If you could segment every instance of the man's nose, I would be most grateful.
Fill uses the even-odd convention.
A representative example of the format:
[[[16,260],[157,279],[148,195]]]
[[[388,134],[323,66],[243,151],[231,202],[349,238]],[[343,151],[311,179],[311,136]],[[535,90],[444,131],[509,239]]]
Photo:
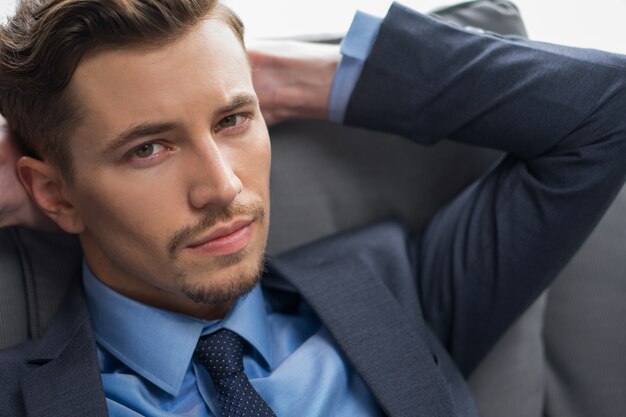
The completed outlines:
[[[201,148],[197,148],[193,158],[193,166],[188,168],[193,169],[192,183],[189,194],[190,203],[194,208],[201,209],[208,205],[227,206],[231,203],[242,190],[243,186],[239,178],[234,171],[232,162],[228,156],[228,152],[223,152],[218,145],[211,141]]]

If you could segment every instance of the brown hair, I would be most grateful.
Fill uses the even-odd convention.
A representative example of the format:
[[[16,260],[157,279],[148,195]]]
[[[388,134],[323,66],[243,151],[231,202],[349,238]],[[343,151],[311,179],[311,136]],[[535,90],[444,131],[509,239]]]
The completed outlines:
[[[99,50],[141,45],[160,46],[176,40],[201,20],[209,15],[218,17],[229,25],[243,45],[243,24],[233,12],[217,0],[22,0],[18,6],[15,16],[0,28],[0,109],[25,152],[44,158],[59,169],[67,180],[72,180],[72,161],[66,138],[80,119],[80,108],[67,87],[80,61],[87,54]]]

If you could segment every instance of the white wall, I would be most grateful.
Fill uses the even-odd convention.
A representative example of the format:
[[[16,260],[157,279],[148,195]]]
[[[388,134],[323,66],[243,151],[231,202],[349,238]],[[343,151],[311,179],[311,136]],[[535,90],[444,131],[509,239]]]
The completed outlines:
[[[0,0],[0,16],[4,22],[4,18],[11,13],[14,7],[14,0]]]
[[[598,0],[594,1],[550,0],[514,0],[520,9],[530,35],[534,39],[577,46],[598,48],[626,54],[626,0]],[[313,1],[291,0],[226,0],[242,17],[247,26],[251,37],[269,37],[290,34],[318,32],[336,33],[345,31],[349,25],[353,12],[356,8],[378,15],[384,15],[391,2],[387,0],[317,0]],[[453,4],[456,0],[401,0],[401,2],[423,12],[427,12],[437,7]]]
[[[594,1],[550,0],[515,0],[522,13],[531,37],[540,40],[577,46],[598,48],[626,54],[626,0],[598,0]],[[391,2],[387,0],[226,0],[242,17],[247,26],[250,37],[272,37],[308,33],[340,33],[345,31],[349,25],[354,10],[358,9],[383,16]],[[437,7],[453,3],[455,0],[402,0],[402,2],[421,11],[425,12]],[[0,0],[0,17],[4,17],[11,13],[16,0]]]

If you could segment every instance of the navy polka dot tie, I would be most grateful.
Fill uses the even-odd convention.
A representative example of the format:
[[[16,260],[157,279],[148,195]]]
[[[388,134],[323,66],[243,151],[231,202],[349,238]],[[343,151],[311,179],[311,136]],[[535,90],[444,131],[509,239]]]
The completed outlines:
[[[220,407],[223,417],[277,417],[267,404],[253,388],[244,372],[243,363],[243,340],[239,335],[227,329],[222,329],[214,333],[200,338],[195,351],[196,360],[206,367],[216,387]]]

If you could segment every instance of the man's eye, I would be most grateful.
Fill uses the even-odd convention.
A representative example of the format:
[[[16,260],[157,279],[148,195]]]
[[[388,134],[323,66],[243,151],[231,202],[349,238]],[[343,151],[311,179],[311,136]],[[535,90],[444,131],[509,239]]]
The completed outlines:
[[[241,124],[241,123],[245,122],[246,118],[243,114],[234,114],[225,117],[219,121],[216,130],[235,127]]]
[[[133,155],[139,158],[147,158],[152,156],[163,148],[163,146],[159,144],[153,143],[149,143],[139,146],[133,153]]]

